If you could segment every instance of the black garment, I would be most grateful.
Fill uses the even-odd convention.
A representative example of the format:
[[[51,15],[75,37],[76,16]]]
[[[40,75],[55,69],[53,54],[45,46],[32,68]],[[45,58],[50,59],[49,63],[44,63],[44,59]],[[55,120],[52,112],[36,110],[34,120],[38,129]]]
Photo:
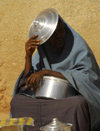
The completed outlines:
[[[73,124],[72,129],[72,131],[90,131],[90,122],[89,115],[88,106],[85,100],[82,96],[77,96],[61,99],[57,100],[53,100],[39,99],[33,98],[23,95],[18,94],[12,99],[11,104],[11,109],[12,117],[33,117],[35,121],[35,127],[27,127],[26,126],[25,131],[39,131],[39,128],[42,126],[46,125],[51,122],[52,119],[56,117],[57,118],[61,121],[65,123],[71,123]]]

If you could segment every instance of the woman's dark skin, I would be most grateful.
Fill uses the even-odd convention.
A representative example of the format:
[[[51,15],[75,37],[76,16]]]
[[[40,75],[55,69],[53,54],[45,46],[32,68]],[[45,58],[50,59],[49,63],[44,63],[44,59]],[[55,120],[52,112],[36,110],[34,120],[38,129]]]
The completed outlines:
[[[58,50],[62,50],[64,44],[66,32],[65,31],[64,26],[60,20],[59,21],[57,27],[51,38],[48,41],[48,42],[53,49]],[[36,48],[38,48],[39,43],[40,45],[40,40],[35,39],[39,36],[35,35],[37,36],[34,36],[27,41],[25,45],[26,54],[25,59],[25,68],[24,77],[26,76],[32,66],[32,60],[31,62],[32,56],[32,55],[34,52]],[[53,76],[64,79],[66,79],[60,72],[56,72],[51,70],[41,70],[41,71],[34,73],[33,72],[27,80],[25,87],[26,88],[27,88],[29,83],[31,86],[31,90],[33,90],[33,87],[37,88],[40,80],[44,75]]]

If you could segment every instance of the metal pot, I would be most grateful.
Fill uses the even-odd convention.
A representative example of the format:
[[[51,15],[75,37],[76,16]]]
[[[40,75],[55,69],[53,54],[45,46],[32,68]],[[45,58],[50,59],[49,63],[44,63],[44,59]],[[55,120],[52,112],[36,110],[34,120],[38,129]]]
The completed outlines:
[[[44,76],[43,79],[40,80],[39,88],[38,88],[36,92],[35,97],[40,98],[45,98],[56,99],[60,99],[66,97],[67,95],[68,81],[66,80],[61,79],[56,77],[50,76]]]
[[[41,131],[71,131],[72,124],[70,123],[64,123],[60,122],[57,118],[53,118],[52,122],[49,124],[45,126],[41,127],[40,128]]]

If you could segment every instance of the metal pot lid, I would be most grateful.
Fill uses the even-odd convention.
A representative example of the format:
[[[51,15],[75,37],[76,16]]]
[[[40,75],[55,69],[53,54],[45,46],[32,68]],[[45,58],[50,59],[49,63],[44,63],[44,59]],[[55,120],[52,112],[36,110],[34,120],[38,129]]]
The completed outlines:
[[[69,83],[67,79],[65,79],[67,80],[63,79],[57,77],[51,76],[43,76],[42,80],[43,79],[44,80],[48,79],[49,80],[53,80],[57,82],[62,82],[67,84],[68,86],[68,82]]]
[[[56,10],[52,8],[47,8],[49,9],[46,9],[39,14],[32,23],[30,27],[29,34],[29,38],[30,38],[34,35],[38,35],[37,39],[40,39],[40,44],[42,44],[48,40],[51,36],[55,30],[57,26],[58,22],[59,15],[58,14]]]
[[[72,124],[70,123],[63,123],[56,118],[53,118],[52,122],[45,126],[41,127],[40,126],[40,130],[45,131],[68,131],[66,130],[71,131]]]

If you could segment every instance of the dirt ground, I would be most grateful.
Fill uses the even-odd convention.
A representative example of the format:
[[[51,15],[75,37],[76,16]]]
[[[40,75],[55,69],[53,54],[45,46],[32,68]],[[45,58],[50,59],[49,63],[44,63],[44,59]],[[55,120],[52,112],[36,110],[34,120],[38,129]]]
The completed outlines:
[[[25,42],[28,38],[28,33],[30,26],[30,25],[39,12],[45,9],[50,7],[55,8],[68,24],[72,26],[78,33],[80,33],[87,42],[93,51],[100,67],[100,42],[99,44],[100,38],[100,0],[85,0],[87,1],[81,0],[0,0],[0,119],[4,119],[9,118],[10,102],[11,100],[15,82],[18,76],[23,69],[24,67],[24,60],[25,52],[24,48]]]

